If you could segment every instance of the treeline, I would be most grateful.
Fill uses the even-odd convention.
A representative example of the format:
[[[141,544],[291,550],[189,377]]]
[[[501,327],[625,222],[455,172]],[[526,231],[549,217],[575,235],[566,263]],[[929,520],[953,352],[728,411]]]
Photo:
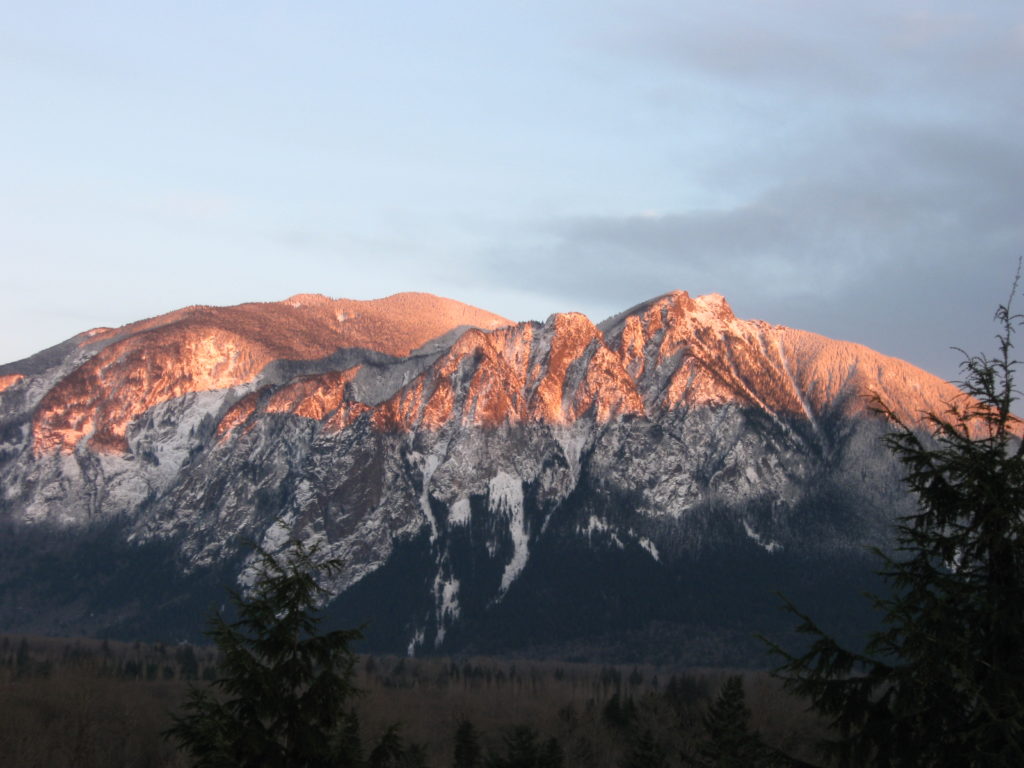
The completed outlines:
[[[164,741],[159,734],[169,725],[169,712],[180,705],[189,684],[183,677],[194,672],[199,678],[215,657],[212,650],[159,645],[127,644],[89,640],[59,640],[48,638],[2,637],[0,641],[0,764],[13,768],[55,766],[138,766],[142,768],[183,768],[188,765],[174,745]]]
[[[138,643],[130,644],[90,639],[62,640],[50,638],[37,638],[2,636],[0,640],[0,663],[8,680],[47,679],[53,675],[79,671],[98,676],[126,680],[167,681],[182,680],[186,681],[213,680],[216,675],[217,653],[213,647],[197,647],[186,643],[170,646],[164,643],[146,644]]]
[[[708,740],[706,715],[728,676],[722,671],[685,671],[647,666],[618,666],[515,660],[382,657],[360,656],[356,670],[358,724],[369,746],[396,724],[390,738],[394,765],[457,768],[512,766],[622,768],[690,765]],[[173,768],[189,765],[174,743],[161,738],[192,686],[205,687],[216,674],[217,652],[215,647],[0,636],[0,763],[13,768],[56,765]],[[820,733],[799,702],[787,697],[767,674],[751,673],[744,676],[750,730],[759,732],[765,741],[792,754],[813,755],[812,742]]]

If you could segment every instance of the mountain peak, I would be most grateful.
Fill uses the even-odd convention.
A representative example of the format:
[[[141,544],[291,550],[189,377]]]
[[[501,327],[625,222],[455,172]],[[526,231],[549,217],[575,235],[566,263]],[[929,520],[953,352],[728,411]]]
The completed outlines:
[[[413,323],[418,326],[445,326],[443,333],[455,327],[466,326],[490,330],[513,324],[511,320],[456,300],[422,292],[400,292],[380,299],[366,300],[339,299],[334,301],[334,306],[343,306],[374,313],[386,313],[391,316],[392,321]]]
[[[297,308],[307,306],[323,306],[333,303],[332,299],[322,294],[300,293],[292,296],[282,302],[283,303]]]
[[[552,314],[545,323],[516,323],[468,305],[423,292],[363,301],[300,293],[279,302],[190,307],[88,337],[80,335],[28,361],[0,368],[0,513],[14,524],[75,526],[89,535],[80,547],[94,561],[92,521],[134,545],[158,544],[176,568],[234,578],[238,542],[249,538],[273,550],[290,538],[323,540],[326,555],[344,559],[345,574],[327,585],[342,610],[389,601],[386,648],[466,651],[513,628],[569,626],[607,633],[606,620],[682,623],[682,637],[707,626],[715,643],[725,636],[713,621],[741,578],[755,596],[778,566],[802,580],[808,557],[835,558],[875,543],[891,515],[910,508],[899,496],[901,469],[883,449],[884,422],[867,407],[867,394],[877,392],[910,424],[921,412],[940,411],[958,391],[924,372],[859,346],[768,323],[737,319],[723,296],[673,290],[596,326],[580,312]],[[93,632],[108,620],[149,620],[152,601],[127,594],[132,605],[85,604],[76,590],[53,620]],[[0,604],[0,624],[36,620],[16,607],[44,591],[33,585]],[[647,598],[659,588],[681,584],[706,600]],[[110,562],[136,561],[149,584],[156,569],[147,557],[124,557],[120,539]],[[744,567],[705,567],[713,553],[738,560]],[[533,604],[553,606],[553,614],[524,614]],[[705,574],[729,574],[725,588],[716,582]],[[638,592],[606,592],[634,584]]]
[[[711,293],[698,296],[695,300],[697,304],[715,310],[726,312],[730,315],[733,315],[731,307],[726,299],[722,294],[716,293]]]
[[[732,309],[725,297],[719,293],[703,294],[693,299],[687,291],[675,290],[661,296],[654,300],[654,305],[667,305],[675,307],[681,313],[691,315],[705,316],[707,320],[730,321],[736,319]]]
[[[491,330],[510,324],[507,319],[463,303],[424,293],[400,293],[381,299],[363,301],[331,298],[318,294],[297,294],[281,302],[251,303],[225,307],[194,306],[93,335],[82,343],[98,350],[83,364],[72,371],[44,395],[33,421],[35,450],[70,449],[86,438],[95,449],[124,452],[126,431],[134,419],[160,404],[193,393],[252,384],[268,365],[276,360],[309,361],[326,358],[343,349],[360,349],[403,358],[430,341],[462,327],[478,327]]]

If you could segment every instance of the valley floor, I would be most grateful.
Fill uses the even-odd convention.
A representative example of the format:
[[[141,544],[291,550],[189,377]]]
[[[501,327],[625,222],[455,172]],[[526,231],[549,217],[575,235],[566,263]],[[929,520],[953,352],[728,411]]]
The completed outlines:
[[[525,725],[540,744],[556,740],[567,767],[606,768],[630,765],[644,736],[664,755],[666,767],[683,765],[682,756],[695,754],[705,736],[702,715],[728,675],[724,670],[678,670],[641,666],[608,666],[525,660],[376,657],[360,656],[356,683],[362,691],[357,707],[366,746],[374,743],[389,726],[398,722],[404,743],[420,745],[427,767],[444,768],[452,765],[456,729],[467,719],[474,725],[485,754],[501,756],[513,728]],[[162,735],[192,685],[204,685],[215,675],[216,649],[209,647],[6,636],[0,638],[0,764],[13,768],[42,766],[175,768],[189,763]],[[767,673],[744,674],[747,705],[751,711],[750,727],[759,731],[766,742],[805,759],[815,760],[813,741],[821,733],[800,702],[787,696]]]

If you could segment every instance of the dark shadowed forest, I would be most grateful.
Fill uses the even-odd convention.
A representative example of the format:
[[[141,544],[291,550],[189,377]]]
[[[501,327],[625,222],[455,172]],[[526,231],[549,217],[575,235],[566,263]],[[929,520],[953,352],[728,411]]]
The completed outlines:
[[[456,732],[468,721],[479,746],[480,766],[508,764],[508,751],[531,741],[539,750],[556,746],[565,766],[685,766],[683,755],[697,756],[707,739],[706,712],[730,675],[723,670],[687,671],[645,666],[606,666],[518,660],[379,657],[359,656],[354,679],[361,692],[356,703],[362,737],[368,747],[397,722],[400,740],[424,765],[441,768],[455,765]],[[10,636],[0,637],[0,754],[4,767],[46,766],[167,768],[190,765],[173,742],[162,737],[192,686],[206,686],[214,678],[217,648]],[[754,672],[743,675],[750,729],[759,731],[765,742],[794,755],[813,757],[815,739],[822,734],[803,702],[788,695],[767,673]]]

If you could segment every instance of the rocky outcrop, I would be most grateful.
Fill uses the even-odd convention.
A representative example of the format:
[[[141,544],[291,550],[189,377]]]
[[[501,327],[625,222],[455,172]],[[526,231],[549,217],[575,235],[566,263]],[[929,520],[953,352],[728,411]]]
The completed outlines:
[[[895,466],[878,439],[886,427],[872,411],[870,397],[878,396],[911,422],[957,396],[957,390],[929,374],[861,346],[734,316],[725,298],[671,292],[596,325],[580,313],[554,314],[546,322],[514,323],[468,306],[422,294],[403,294],[368,303],[301,295],[277,304],[190,308],[118,329],[98,329],[30,359],[0,367],[0,470],[3,517],[15,528],[78,530],[110,522],[130,546],[170,545],[178,573],[190,574],[228,563],[244,582],[245,565],[236,559],[249,539],[274,550],[293,537],[316,538],[349,566],[330,589],[351,606],[388,584],[404,584],[409,596],[382,631],[382,644],[407,650],[488,647],[487,626],[544,575],[546,585],[577,583],[557,565],[577,562],[581,575],[607,552],[650,580],[677,579],[703,558],[736,551],[776,564],[799,558],[855,558],[865,544],[884,544],[893,515],[910,509]]]

